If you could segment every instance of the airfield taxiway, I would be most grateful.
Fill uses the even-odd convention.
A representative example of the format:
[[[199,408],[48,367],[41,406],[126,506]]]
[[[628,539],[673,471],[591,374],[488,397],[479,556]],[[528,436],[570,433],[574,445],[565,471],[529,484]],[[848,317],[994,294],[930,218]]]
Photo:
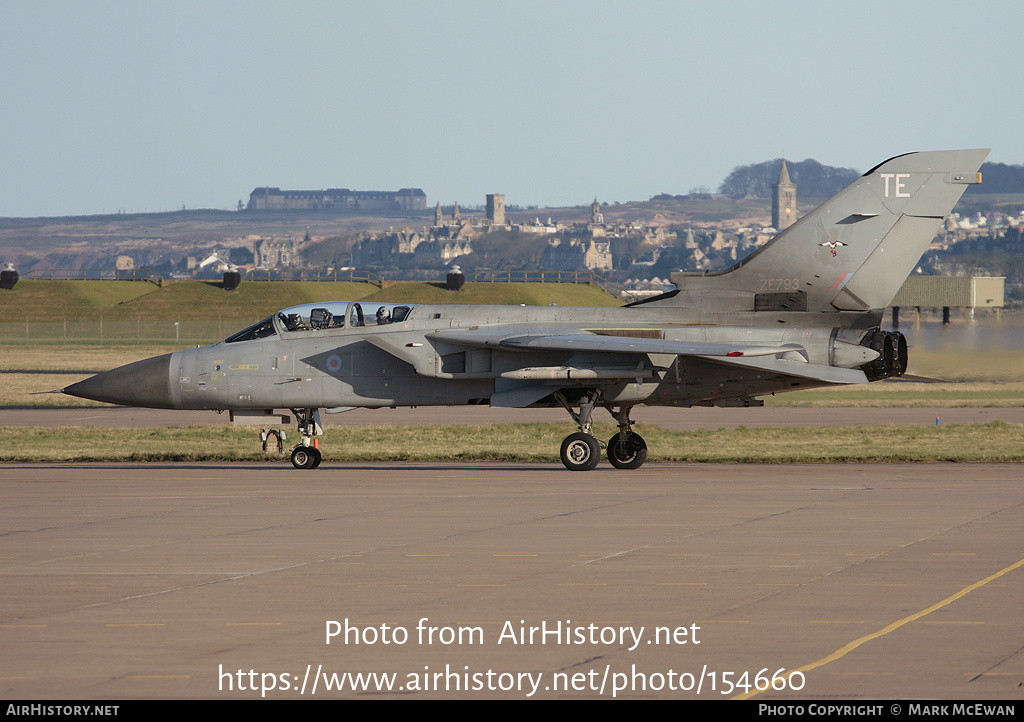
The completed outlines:
[[[260,698],[339,697],[612,697],[714,698],[735,697],[760,678],[786,688],[754,699],[926,697],[961,699],[1023,699],[1024,498],[1019,464],[807,465],[648,464],[630,473],[603,465],[589,474],[574,474],[555,464],[471,463],[332,464],[299,474],[285,464],[156,464],[10,464],[0,466],[0,581],[2,585],[0,687],[7,698]]]

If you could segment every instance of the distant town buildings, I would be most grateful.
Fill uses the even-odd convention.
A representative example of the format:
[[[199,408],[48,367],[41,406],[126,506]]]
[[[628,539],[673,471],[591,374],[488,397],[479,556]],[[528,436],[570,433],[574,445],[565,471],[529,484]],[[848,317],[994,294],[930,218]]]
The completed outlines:
[[[392,228],[386,232],[367,235],[360,238],[352,247],[352,266],[395,266],[404,267],[445,264],[460,256],[467,255],[473,252],[471,240],[484,231],[468,220],[463,220],[456,201],[449,219],[445,220],[439,202],[435,208],[433,226],[418,231],[408,228],[396,231]]]
[[[250,196],[248,209],[255,210],[330,209],[341,210],[422,210],[426,208],[426,195],[420,188],[405,188],[398,191],[354,191],[349,189],[307,190],[282,190],[276,187],[261,187],[253,190]]]

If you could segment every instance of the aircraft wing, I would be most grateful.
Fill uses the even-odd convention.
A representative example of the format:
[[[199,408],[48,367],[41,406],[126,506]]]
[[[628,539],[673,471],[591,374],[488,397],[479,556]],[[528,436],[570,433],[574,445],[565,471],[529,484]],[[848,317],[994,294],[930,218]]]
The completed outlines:
[[[521,330],[503,332],[497,329],[475,329],[427,334],[429,339],[457,345],[527,351],[576,351],[617,353],[666,354],[686,356],[731,357],[746,357],[769,356],[790,352],[802,352],[804,348],[795,344],[779,346],[764,346],[740,344],[713,343],[601,335],[581,330],[570,330],[563,332],[525,332]]]
[[[762,370],[802,379],[808,379],[833,384],[856,384],[869,382],[866,375],[859,367],[853,369],[809,363],[785,358],[735,358],[731,357],[719,358],[709,357],[707,360],[717,363]]]

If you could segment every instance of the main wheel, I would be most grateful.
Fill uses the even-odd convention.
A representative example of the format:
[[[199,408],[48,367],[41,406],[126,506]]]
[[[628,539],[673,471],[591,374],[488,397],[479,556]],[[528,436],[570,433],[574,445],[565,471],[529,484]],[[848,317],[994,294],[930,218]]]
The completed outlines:
[[[572,471],[588,471],[594,469],[600,461],[600,446],[597,440],[591,435],[578,432],[566,437],[561,446],[560,454],[562,462],[566,468]]]
[[[622,441],[619,434],[615,434],[609,441],[607,450],[609,462],[615,467],[621,469],[638,469],[647,459],[647,444],[639,434],[631,433]]]
[[[292,451],[291,457],[291,461],[294,467],[298,469],[309,469],[318,466],[322,458],[319,450],[313,447],[299,446]]]

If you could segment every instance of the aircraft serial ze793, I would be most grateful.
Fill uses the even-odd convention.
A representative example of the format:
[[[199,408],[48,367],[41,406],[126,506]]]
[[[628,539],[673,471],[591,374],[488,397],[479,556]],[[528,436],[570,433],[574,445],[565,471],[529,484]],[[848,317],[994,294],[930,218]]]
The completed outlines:
[[[907,344],[902,334],[879,329],[883,313],[968,185],[981,182],[979,169],[989,150],[914,152],[884,161],[730,269],[716,272],[672,274],[677,290],[618,308],[371,304],[330,302],[288,308],[216,344],[160,356],[107,371],[63,389],[66,394],[117,404],[157,408],[229,410],[235,419],[289,408],[296,416],[301,439],[290,455],[295,468],[315,468],[323,458],[314,437],[323,434],[319,413],[386,407],[488,404],[493,407],[564,407],[579,427],[561,445],[561,461],[570,470],[592,470],[599,462],[603,445],[592,434],[591,416],[597,406],[609,410],[619,429],[606,444],[609,463],[620,469],[638,468],[647,459],[647,443],[632,430],[631,409],[638,404],[687,407],[760,405],[757,396],[809,388],[861,383],[902,375],[907,369]]]

